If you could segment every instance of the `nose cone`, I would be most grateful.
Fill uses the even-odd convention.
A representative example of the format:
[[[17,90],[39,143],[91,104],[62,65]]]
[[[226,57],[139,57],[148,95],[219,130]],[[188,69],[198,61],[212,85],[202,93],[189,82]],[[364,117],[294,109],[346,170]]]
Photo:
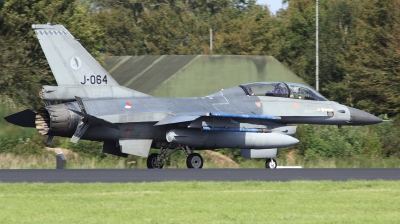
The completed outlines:
[[[350,125],[365,125],[376,124],[382,122],[383,120],[373,115],[368,113],[361,110],[356,109],[351,107],[348,107],[350,114]]]

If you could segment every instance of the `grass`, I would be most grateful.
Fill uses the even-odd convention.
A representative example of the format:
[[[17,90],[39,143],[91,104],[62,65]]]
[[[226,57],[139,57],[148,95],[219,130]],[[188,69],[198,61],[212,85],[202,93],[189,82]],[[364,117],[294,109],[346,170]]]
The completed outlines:
[[[0,153],[0,169],[55,169],[56,165],[56,160],[55,153],[46,152],[42,154],[36,155],[16,155],[9,153]],[[119,169],[126,168],[137,168],[132,165],[127,164],[125,160],[120,158],[110,156],[105,159],[92,158],[81,156],[83,157],[67,158],[67,168],[72,169],[78,169],[111,168]],[[139,165],[142,166],[142,164]]]
[[[360,156],[355,156],[344,158],[320,158],[312,160],[307,160],[303,158],[305,157],[298,156],[298,158],[294,161],[289,160],[284,158],[278,158],[277,160],[279,165],[286,166],[301,166],[304,168],[400,168],[400,159],[392,157],[386,158],[375,158]]]
[[[92,184],[44,184],[40,183],[28,184],[0,184],[0,223],[269,223],[397,223],[400,218],[400,181],[361,181],[339,182],[324,181],[318,182],[295,181],[286,183],[278,182],[175,182],[124,184],[104,184],[100,183]]]
[[[301,166],[304,168],[400,168],[400,159],[394,158],[365,158],[361,157],[320,159],[316,160],[308,161],[300,157],[295,160],[279,157],[277,160],[279,166]],[[97,168],[126,169],[147,168],[146,163],[146,158],[136,157],[131,157],[130,159],[120,158],[111,155],[101,158],[75,155],[77,156],[66,155],[67,159],[67,169],[93,169]],[[55,153],[44,151],[43,153],[31,155],[17,155],[10,153],[0,153],[0,169],[54,169],[56,166],[56,160]],[[265,159],[241,159],[239,168],[265,168]],[[230,165],[217,163],[206,153],[200,152],[203,156],[204,160],[204,164],[203,168],[237,168]],[[169,162],[164,168],[181,168],[186,169],[185,157],[182,155],[171,158]]]

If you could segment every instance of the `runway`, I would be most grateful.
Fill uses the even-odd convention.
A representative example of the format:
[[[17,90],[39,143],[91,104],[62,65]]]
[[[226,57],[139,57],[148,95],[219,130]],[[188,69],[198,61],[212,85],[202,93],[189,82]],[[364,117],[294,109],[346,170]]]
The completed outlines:
[[[125,183],[175,181],[288,181],[309,180],[313,181],[326,180],[337,181],[360,180],[400,180],[400,169],[279,169],[275,170],[259,169],[204,169],[200,170],[188,169],[168,169],[158,170],[136,169],[67,169],[63,170],[51,169],[23,169],[21,170],[0,170],[0,182],[7,183],[29,182],[58,183],[70,182],[71,183],[93,183],[97,182],[110,183]]]

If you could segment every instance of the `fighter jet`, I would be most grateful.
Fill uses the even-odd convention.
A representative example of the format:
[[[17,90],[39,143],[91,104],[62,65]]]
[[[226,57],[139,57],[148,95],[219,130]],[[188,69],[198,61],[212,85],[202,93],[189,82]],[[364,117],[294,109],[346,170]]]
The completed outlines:
[[[366,112],[330,101],[311,88],[301,84],[282,82],[261,82],[245,84],[222,90],[207,96],[194,98],[157,98],[119,85],[106,71],[85,49],[63,25],[37,24],[32,26],[48,61],[58,86],[43,86],[39,93],[44,102],[45,106],[37,110],[27,110],[5,117],[8,122],[25,127],[35,127],[41,135],[49,135],[48,142],[55,136],[68,137],[74,144],[81,139],[104,142],[102,152],[120,156],[133,155],[147,157],[147,167],[151,169],[163,169],[164,160],[174,152],[182,150],[187,156],[186,163],[188,168],[203,168],[203,157],[193,150],[199,150],[225,148],[236,148],[241,150],[241,156],[248,158],[266,158],[265,168],[277,168],[276,156],[277,149],[297,144],[299,140],[293,137],[296,132],[296,124],[355,125],[365,125],[381,123],[381,119]],[[149,155],[150,148],[157,148],[160,152]]]

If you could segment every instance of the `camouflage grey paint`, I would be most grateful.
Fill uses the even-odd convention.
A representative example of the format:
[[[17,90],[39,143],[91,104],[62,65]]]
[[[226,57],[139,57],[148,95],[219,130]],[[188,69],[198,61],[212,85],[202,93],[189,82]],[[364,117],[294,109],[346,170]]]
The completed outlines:
[[[277,148],[295,144],[299,141],[292,137],[296,131],[296,126],[288,126],[288,124],[306,123],[340,125],[362,125],[380,123],[382,120],[368,113],[327,100],[308,87],[290,83],[252,83],[229,88],[204,97],[188,98],[156,98],[140,92],[119,86],[115,81],[62,25],[33,25],[33,27],[59,86],[44,86],[40,94],[46,103],[45,107],[36,111],[35,126],[42,135],[70,137],[73,143],[82,139],[104,141],[104,152],[124,156],[129,154],[147,157],[150,147],[159,147],[171,144],[182,145],[196,149],[233,148],[249,149],[243,151],[243,155],[261,157],[275,157]],[[272,87],[288,86],[286,94],[267,91],[254,94],[252,87],[260,89]],[[27,112],[21,112],[7,117],[7,121],[20,125],[19,118]],[[307,99],[294,92],[294,88],[302,89],[314,96],[313,100]],[[55,105],[50,105],[50,101],[74,101]],[[27,123],[21,126],[32,126],[32,122]],[[252,149],[260,149],[263,151],[252,151]],[[289,94],[291,88],[293,94]]]

